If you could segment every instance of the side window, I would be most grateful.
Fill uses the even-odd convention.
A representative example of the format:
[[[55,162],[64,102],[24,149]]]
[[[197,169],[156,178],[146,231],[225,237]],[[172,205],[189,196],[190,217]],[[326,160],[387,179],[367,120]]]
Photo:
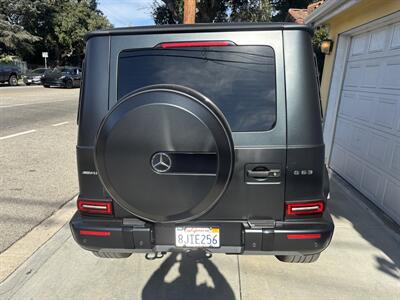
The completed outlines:
[[[83,70],[77,69],[77,72],[81,71],[81,78],[80,89],[79,100],[77,116],[77,123],[79,126],[81,112],[83,104],[84,86],[85,65],[85,60],[84,59],[82,64],[83,66]]]
[[[319,104],[320,108],[321,120],[323,120],[323,114],[321,98],[320,89],[320,76],[319,72],[317,59],[315,53],[313,53],[314,62],[314,66],[316,79],[318,92]]]

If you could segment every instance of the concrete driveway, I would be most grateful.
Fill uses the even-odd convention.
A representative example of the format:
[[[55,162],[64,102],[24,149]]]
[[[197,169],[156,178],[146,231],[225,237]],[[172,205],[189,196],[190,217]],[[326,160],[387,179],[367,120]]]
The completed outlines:
[[[0,299],[206,299],[396,299],[400,299],[400,235],[396,226],[391,226],[377,218],[374,211],[362,201],[360,196],[334,175],[331,184],[332,197],[330,207],[336,226],[335,234],[331,245],[321,256],[318,262],[310,264],[290,264],[282,263],[270,256],[238,256],[214,255],[210,260],[197,253],[189,255],[170,255],[165,258],[152,261],[145,260],[144,255],[133,255],[127,259],[100,259],[81,249],[74,242],[66,225],[45,244],[0,286]]]

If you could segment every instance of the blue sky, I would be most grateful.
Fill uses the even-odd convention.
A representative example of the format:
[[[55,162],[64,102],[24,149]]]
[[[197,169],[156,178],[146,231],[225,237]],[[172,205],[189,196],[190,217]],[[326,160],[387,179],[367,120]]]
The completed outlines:
[[[98,7],[108,18],[112,24],[116,27],[136,26],[147,25],[153,25],[154,23],[150,13],[153,0],[98,0]]]

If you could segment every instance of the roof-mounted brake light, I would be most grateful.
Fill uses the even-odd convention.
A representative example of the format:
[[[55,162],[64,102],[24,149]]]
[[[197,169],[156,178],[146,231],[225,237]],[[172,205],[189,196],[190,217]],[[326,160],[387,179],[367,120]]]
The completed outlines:
[[[228,46],[232,46],[236,45],[233,42],[229,41],[189,41],[187,42],[169,42],[161,43],[156,46],[156,48],[172,48],[191,47],[211,47]]]

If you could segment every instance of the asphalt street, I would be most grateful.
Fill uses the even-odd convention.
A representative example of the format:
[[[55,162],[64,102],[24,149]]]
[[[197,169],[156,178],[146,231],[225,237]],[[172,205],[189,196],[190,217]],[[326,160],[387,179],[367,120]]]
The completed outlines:
[[[76,129],[76,117],[78,101],[79,89],[68,90],[55,88],[47,89],[40,86],[32,86],[6,87],[2,86],[0,90],[0,205],[0,253],[2,252],[59,208],[76,194],[78,190],[75,159]]]

